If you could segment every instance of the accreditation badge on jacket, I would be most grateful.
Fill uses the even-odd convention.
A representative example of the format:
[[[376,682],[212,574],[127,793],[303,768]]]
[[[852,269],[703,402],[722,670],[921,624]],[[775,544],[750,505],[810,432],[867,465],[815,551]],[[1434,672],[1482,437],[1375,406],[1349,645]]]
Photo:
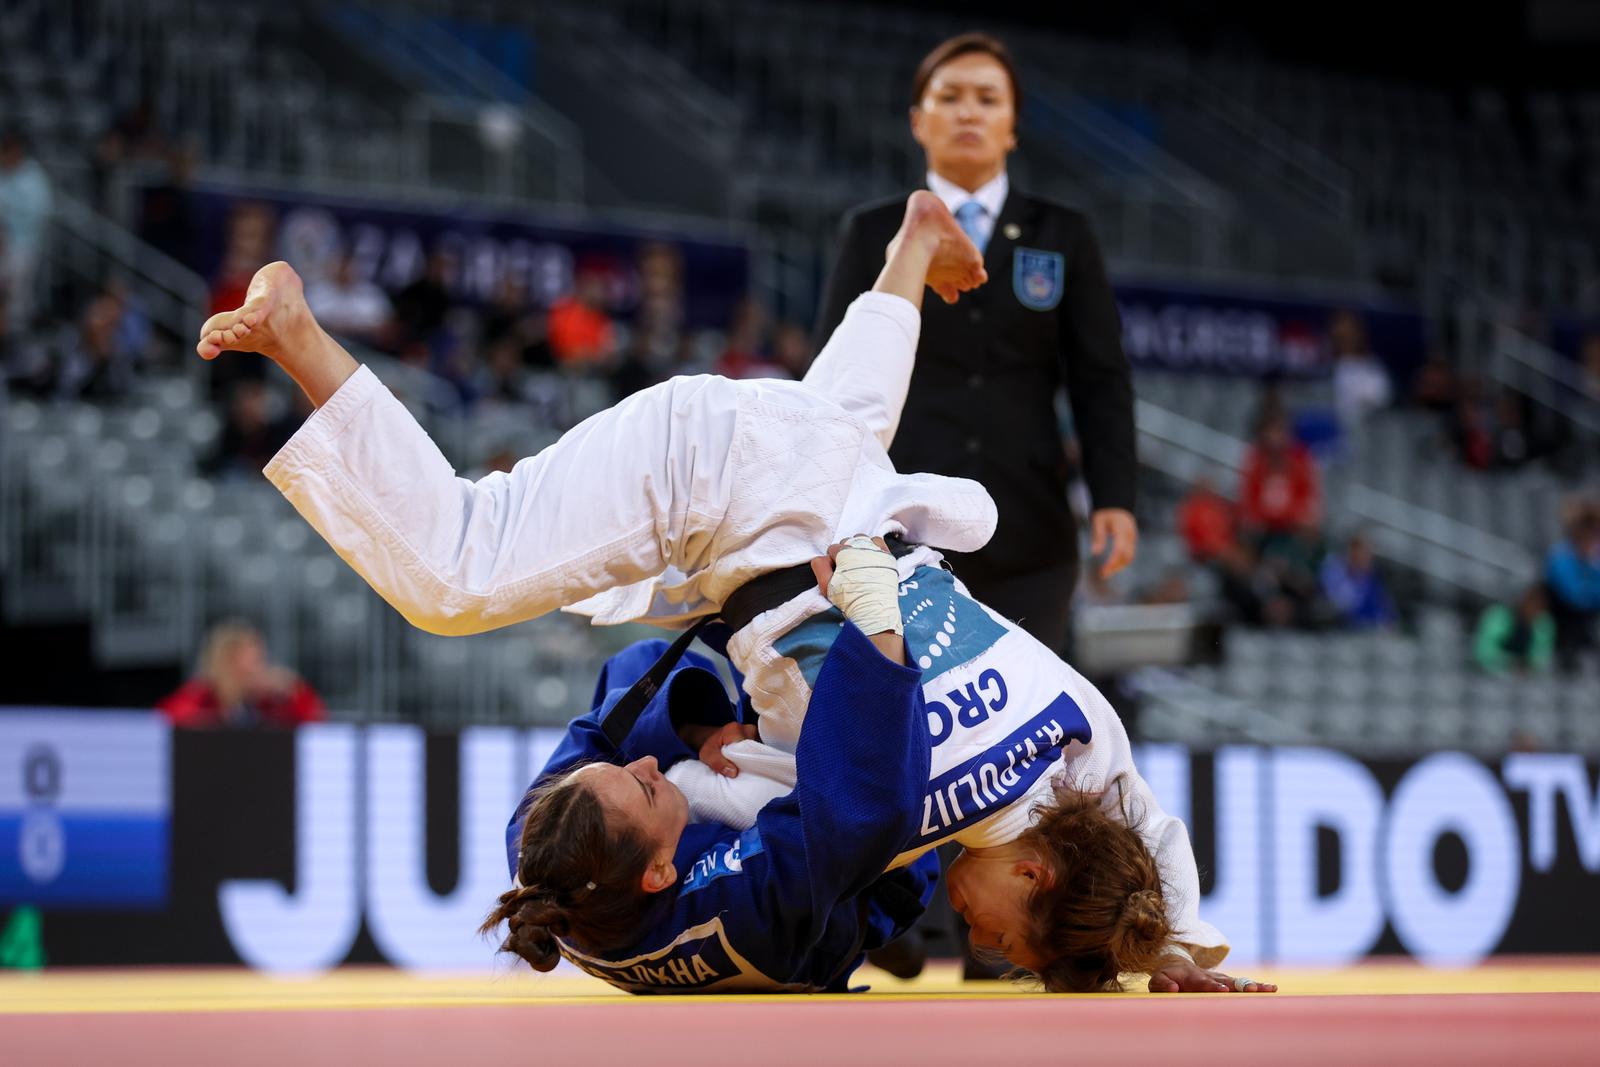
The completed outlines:
[[[1064,290],[1065,263],[1062,253],[1019,247],[1013,251],[1013,288],[1018,300],[1027,308],[1038,311],[1050,311],[1058,305]]]

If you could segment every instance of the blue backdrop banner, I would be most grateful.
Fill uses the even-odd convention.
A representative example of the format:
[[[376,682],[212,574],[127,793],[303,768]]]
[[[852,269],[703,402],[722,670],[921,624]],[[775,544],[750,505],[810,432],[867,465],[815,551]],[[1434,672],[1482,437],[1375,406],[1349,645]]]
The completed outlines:
[[[1397,385],[1403,388],[1425,357],[1428,341],[1426,322],[1418,312],[1396,306],[1215,290],[1116,284],[1115,289],[1122,316],[1124,347],[1134,367],[1262,377],[1315,378],[1330,375],[1334,363],[1328,329],[1337,313],[1349,311],[1364,325],[1372,352],[1387,364]]]
[[[440,252],[448,262],[446,282],[454,298],[465,305],[488,302],[508,277],[517,282],[535,305],[546,306],[572,289],[579,274],[592,273],[604,280],[609,309],[627,317],[644,295],[639,265],[643,252],[664,250],[680,264],[685,326],[725,328],[749,285],[750,253],[744,242],[685,231],[614,225],[511,210],[498,211],[430,202],[388,202],[373,198],[348,199],[236,187],[199,186],[186,194],[184,247],[169,249],[210,280],[220,276],[232,244],[264,245],[254,258],[284,258],[310,280],[328,276],[342,255],[353,254],[357,273],[393,293],[420,277],[431,254]],[[169,196],[166,190],[146,193],[146,222],[153,195]]]

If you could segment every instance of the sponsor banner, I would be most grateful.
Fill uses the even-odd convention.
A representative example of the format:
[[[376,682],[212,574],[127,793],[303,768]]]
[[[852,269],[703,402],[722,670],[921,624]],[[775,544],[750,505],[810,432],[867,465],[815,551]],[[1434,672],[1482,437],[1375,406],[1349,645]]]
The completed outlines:
[[[169,803],[169,730],[164,720],[147,712],[65,711],[54,709],[0,709],[0,906],[35,905],[52,909],[83,907],[99,910],[163,907],[167,893]]]
[[[313,970],[347,962],[388,962],[419,969],[493,968],[494,943],[475,935],[476,924],[508,883],[502,833],[519,796],[560,735],[552,729],[473,728],[456,737],[425,734],[414,727],[332,724],[283,733],[174,732],[167,907],[154,913],[104,904],[91,925],[46,899],[45,945],[51,962],[93,964],[245,962],[269,970]],[[1493,953],[1600,953],[1600,765],[1567,753],[1517,753],[1492,761],[1447,751],[1410,759],[1364,760],[1332,749],[1235,746],[1209,751],[1154,744],[1137,747],[1137,762],[1166,809],[1188,822],[1202,874],[1203,914],[1231,938],[1231,963],[1340,964],[1372,954],[1407,954],[1433,965],[1467,965]],[[679,961],[642,960],[641,984],[712,982],[722,964],[696,948]],[[745,840],[738,856],[720,855],[691,876],[705,881],[735,867],[758,842]]]
[[[622,227],[520,211],[498,212],[414,202],[391,202],[370,198],[351,199],[202,184],[189,193],[187,241],[182,257],[205,277],[216,278],[236,228],[266,229],[265,256],[285,259],[310,280],[329,277],[343,254],[353,254],[357,273],[393,294],[422,276],[430,255],[440,252],[447,261],[446,284],[459,303],[487,304],[508,279],[517,283],[535,306],[547,306],[572,290],[579,273],[592,272],[604,282],[607,311],[630,318],[643,298],[639,262],[646,247],[666,246],[681,265],[685,327],[726,329],[749,286],[750,253],[745,243],[689,232]]]
[[[1372,350],[1387,366],[1400,392],[1425,357],[1428,340],[1426,322],[1418,312],[1396,307],[1208,290],[1119,284],[1115,288],[1122,319],[1124,348],[1134,367],[1231,375],[1309,379],[1329,376],[1334,365],[1329,329],[1334,317],[1345,310],[1354,313],[1364,325]]]

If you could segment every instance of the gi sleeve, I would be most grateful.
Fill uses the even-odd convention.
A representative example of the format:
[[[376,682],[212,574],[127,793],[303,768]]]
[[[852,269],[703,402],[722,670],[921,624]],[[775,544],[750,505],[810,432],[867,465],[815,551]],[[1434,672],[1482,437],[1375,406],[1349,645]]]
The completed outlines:
[[[735,876],[700,879],[695,871],[686,875],[678,905],[691,915],[721,914],[737,947],[776,981],[810,981],[816,977],[803,971],[819,950],[842,970],[859,950],[865,908],[838,908],[871,887],[914,834],[929,773],[930,747],[919,671],[887,660],[854,625],[846,622],[821,668],[796,751],[796,786],[790,794],[769,803],[757,816],[755,828],[741,835],[741,868]]]
[[[665,640],[637,642],[610,658],[601,669],[592,710],[570,723],[563,739],[518,804],[507,827],[508,862],[512,876],[516,876],[521,827],[533,790],[549,778],[583,764],[598,761],[625,763],[653,755],[664,769],[697,755],[678,737],[678,727],[689,722],[716,726],[735,720],[736,711],[709,659],[688,651],[653,699],[649,702],[619,749],[609,741],[602,726],[606,715],[669,646]]]

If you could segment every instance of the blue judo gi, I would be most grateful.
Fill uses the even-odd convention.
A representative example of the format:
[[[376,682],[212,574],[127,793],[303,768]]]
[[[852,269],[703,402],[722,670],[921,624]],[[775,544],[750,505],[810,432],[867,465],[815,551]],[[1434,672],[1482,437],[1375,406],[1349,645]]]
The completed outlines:
[[[636,944],[604,952],[563,940],[562,955],[586,971],[620,988],[640,993],[842,991],[867,950],[881,946],[908,928],[930,901],[939,872],[933,853],[893,872],[885,870],[916,834],[930,769],[930,743],[920,670],[888,661],[853,624],[845,623],[819,671],[796,754],[797,784],[792,793],[766,804],[751,828],[742,832],[717,824],[691,823],[685,830],[673,859],[681,881],[651,900]],[[617,751],[600,727],[606,713],[660,654],[666,642],[646,640],[609,659],[598,681],[594,710],[576,720],[534,784],[584,762],[627,762],[653,754],[664,769],[679,760],[697,758],[675,732],[686,721],[716,726],[741,719],[709,660],[691,651],[674,670]],[[525,798],[507,827],[508,864],[515,877]],[[727,637],[719,623],[701,634],[714,648]]]

